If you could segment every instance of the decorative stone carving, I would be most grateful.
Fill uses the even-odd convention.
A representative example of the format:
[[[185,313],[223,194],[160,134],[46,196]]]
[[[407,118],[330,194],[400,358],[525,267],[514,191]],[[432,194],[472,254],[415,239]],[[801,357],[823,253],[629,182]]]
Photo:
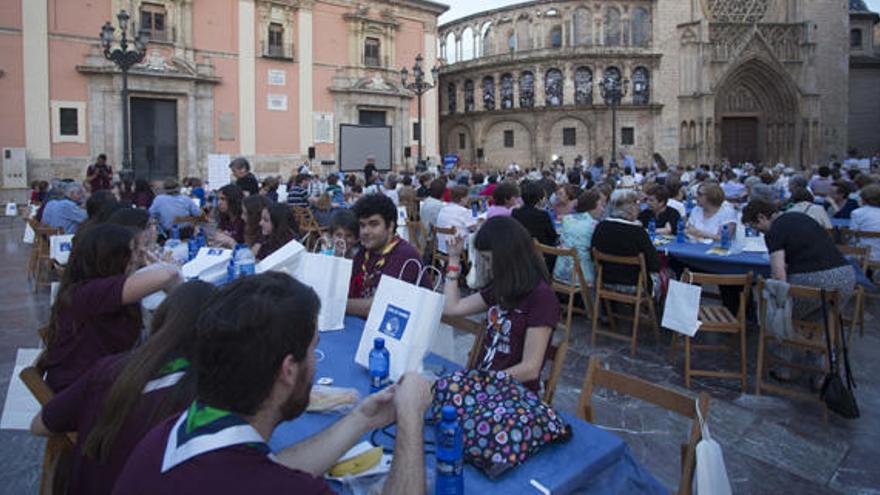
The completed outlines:
[[[705,0],[708,13],[714,21],[723,22],[746,23],[756,23],[762,20],[768,9],[769,4],[769,0]]]

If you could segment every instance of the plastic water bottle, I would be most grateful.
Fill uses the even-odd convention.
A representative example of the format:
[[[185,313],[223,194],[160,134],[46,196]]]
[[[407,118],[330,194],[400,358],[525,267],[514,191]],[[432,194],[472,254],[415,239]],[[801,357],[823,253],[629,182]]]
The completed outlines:
[[[686,226],[684,220],[680,218],[677,225],[677,243],[686,243]]]
[[[196,237],[198,241],[199,250],[200,249],[207,246],[206,234],[205,233],[204,229],[200,228],[199,227],[198,232],[198,233]]]
[[[385,342],[383,338],[378,337],[374,339],[374,348],[370,351],[369,358],[369,366],[371,383],[370,385],[371,393],[374,393],[384,388],[388,380],[390,364],[390,356],[389,352],[385,347]]]
[[[694,208],[693,196],[690,192],[687,197],[686,206],[686,212],[688,217]]]
[[[175,224],[173,225],[172,226],[171,239],[178,240],[180,240],[180,232],[179,225]]]
[[[479,203],[475,202],[473,203],[472,204],[472,217],[477,218],[479,214]]]
[[[730,232],[729,225],[725,224],[722,228],[720,242],[720,247],[723,249],[730,249]]]
[[[656,220],[653,218],[651,218],[648,223],[648,232],[650,240],[653,241],[656,239]]]
[[[447,405],[442,408],[442,417],[436,428],[435,438],[436,442],[436,462],[435,495],[464,495],[463,466],[463,433],[458,421],[456,409],[452,406]]]
[[[197,237],[192,237],[188,242],[188,261],[195,259],[198,253],[199,249],[199,241]]]
[[[242,247],[244,248],[238,249],[236,257],[237,259],[237,277],[242,277],[255,274],[255,267],[256,261],[253,252],[246,246]]]
[[[238,274],[237,272],[236,257],[239,247],[237,244],[233,249],[233,251],[228,263],[227,268],[227,281],[231,282],[236,279]]]

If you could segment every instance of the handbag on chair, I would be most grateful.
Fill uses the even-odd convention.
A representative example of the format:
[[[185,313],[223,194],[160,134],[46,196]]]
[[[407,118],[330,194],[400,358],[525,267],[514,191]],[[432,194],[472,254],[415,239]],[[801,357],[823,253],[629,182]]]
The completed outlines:
[[[824,330],[831,368],[829,373],[824,377],[820,392],[820,396],[824,401],[829,409],[848,419],[854,419],[860,417],[860,412],[853,391],[855,384],[849,363],[846,336],[841,333],[840,337],[843,353],[844,367],[846,374],[846,384],[842,379],[839,372],[837,358],[831,343],[830,331],[828,327],[825,291],[822,289],[822,309]]]

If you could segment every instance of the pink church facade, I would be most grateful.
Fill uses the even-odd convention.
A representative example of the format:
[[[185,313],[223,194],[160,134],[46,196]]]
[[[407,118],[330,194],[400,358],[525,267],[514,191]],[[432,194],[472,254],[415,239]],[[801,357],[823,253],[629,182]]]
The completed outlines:
[[[245,156],[259,175],[288,174],[313,152],[312,164],[326,163],[325,172],[338,170],[339,124],[383,124],[392,127],[392,163],[399,168],[415,165],[417,106],[415,95],[401,87],[400,68],[409,67],[420,53],[427,71],[436,64],[437,19],[447,6],[424,0],[353,2],[346,0],[0,0],[0,147],[26,149],[28,180],[58,177],[83,178],[86,165],[103,152],[118,169],[123,157],[122,73],[104,57],[98,35],[105,20],[118,29],[116,14],[124,9],[131,15],[130,27],[152,31],[144,61],[129,72],[132,157],[139,177],[206,176],[210,155]],[[424,95],[422,142],[425,156],[437,159],[438,106],[435,89]]]

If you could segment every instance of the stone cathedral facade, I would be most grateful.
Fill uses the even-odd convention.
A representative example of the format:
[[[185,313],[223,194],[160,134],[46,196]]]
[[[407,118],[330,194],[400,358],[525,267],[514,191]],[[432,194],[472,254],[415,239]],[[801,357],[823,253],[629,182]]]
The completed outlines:
[[[608,162],[611,154],[612,124],[611,106],[603,98],[599,82],[606,78],[626,79],[628,91],[617,108],[617,151],[634,156],[639,163],[650,163],[652,153],[658,152],[670,163],[690,164],[717,163],[723,159],[807,166],[824,162],[832,155],[845,156],[848,144],[850,25],[849,0],[566,0],[529,2],[480,13],[439,26],[439,59],[445,61],[440,78],[440,151],[459,154],[464,161],[495,168],[512,162],[531,167],[561,156],[569,165],[578,154],[591,161],[601,156]]]

